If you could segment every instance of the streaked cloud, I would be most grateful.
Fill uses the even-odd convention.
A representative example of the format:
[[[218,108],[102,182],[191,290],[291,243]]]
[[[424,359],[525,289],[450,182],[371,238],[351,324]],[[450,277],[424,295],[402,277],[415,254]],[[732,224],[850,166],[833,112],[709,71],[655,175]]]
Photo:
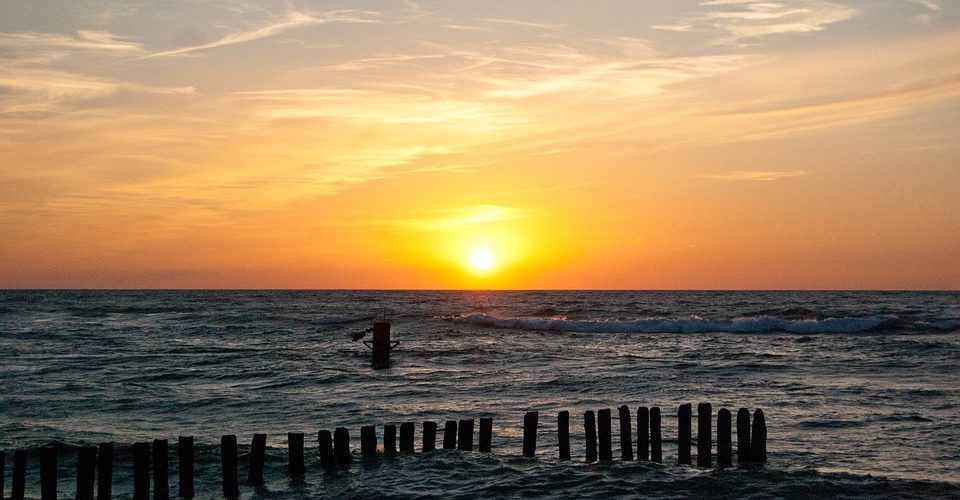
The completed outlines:
[[[802,176],[809,172],[800,170],[788,171],[771,171],[749,170],[736,170],[715,174],[705,174],[697,176],[703,178],[730,181],[755,181],[766,182]]]
[[[428,232],[443,232],[459,230],[471,226],[481,225],[526,218],[533,215],[530,211],[518,208],[494,205],[478,205],[480,206],[468,207],[440,211],[439,213],[416,218],[397,219],[384,221],[382,223],[392,226]]]
[[[708,10],[687,15],[678,23],[657,25],[653,28],[671,31],[700,31],[710,33],[720,33],[716,41],[721,43],[740,44],[759,38],[773,35],[807,33],[823,30],[829,25],[853,18],[860,12],[856,9],[839,3],[823,0],[782,0],[778,2],[762,0],[712,0],[699,4]]]

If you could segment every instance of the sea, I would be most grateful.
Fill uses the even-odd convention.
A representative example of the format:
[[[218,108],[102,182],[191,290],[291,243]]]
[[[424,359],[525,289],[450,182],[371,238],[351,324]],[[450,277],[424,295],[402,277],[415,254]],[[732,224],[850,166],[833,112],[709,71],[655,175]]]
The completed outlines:
[[[58,497],[73,498],[77,448],[104,442],[115,442],[114,494],[125,499],[132,493],[132,444],[157,439],[170,439],[170,490],[177,492],[177,436],[196,436],[196,497],[220,498],[220,436],[230,433],[238,437],[241,498],[960,498],[960,292],[540,291],[28,291],[0,291],[0,451],[6,454],[4,497],[10,495],[12,451],[28,449],[26,497],[40,498],[36,451],[42,446],[57,446],[59,458]],[[677,409],[680,404],[710,402],[713,408],[764,410],[768,432],[768,461],[764,466],[700,467],[677,464]],[[620,460],[617,407],[660,406],[663,417],[664,463]],[[443,450],[420,454],[421,422],[464,419],[493,418],[492,452]],[[364,425],[397,424],[415,422],[417,453],[364,464],[359,455],[359,428]],[[585,463],[583,413],[606,408],[613,409],[613,462]],[[349,428],[355,460],[349,468],[325,472],[318,465],[317,430]],[[393,339],[400,341],[389,369],[372,370],[368,346],[352,339],[379,318],[390,320]],[[267,433],[266,485],[257,489],[245,483],[252,434]],[[305,432],[307,473],[296,479],[287,474],[287,432]],[[536,458],[521,457],[523,416],[528,410],[540,413]],[[569,410],[573,460],[558,460],[557,413]]]

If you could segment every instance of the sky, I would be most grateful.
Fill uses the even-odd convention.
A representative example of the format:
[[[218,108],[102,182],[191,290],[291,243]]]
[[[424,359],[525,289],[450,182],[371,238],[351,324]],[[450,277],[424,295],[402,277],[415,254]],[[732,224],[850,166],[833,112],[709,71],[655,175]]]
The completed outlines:
[[[10,1],[0,2],[0,288],[855,289],[960,289],[960,2],[949,0],[801,0],[249,1]]]

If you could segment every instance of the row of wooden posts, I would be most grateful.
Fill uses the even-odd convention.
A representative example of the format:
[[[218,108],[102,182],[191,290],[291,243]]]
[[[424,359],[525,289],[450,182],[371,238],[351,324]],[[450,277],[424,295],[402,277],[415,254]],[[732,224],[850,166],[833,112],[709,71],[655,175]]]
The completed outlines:
[[[168,440],[155,440],[133,444],[133,499],[149,500],[152,462],[153,494],[154,499],[169,499],[168,456]],[[77,459],[76,499],[93,500],[96,472],[96,499],[101,500],[111,499],[114,446],[111,442],[79,449]],[[741,408],[737,415],[737,461],[741,464],[766,462],[766,427],[763,410],[754,411],[752,426],[749,409]],[[613,461],[611,409],[601,409],[584,413],[585,456],[586,462]],[[663,462],[660,407],[638,407],[636,421],[636,459],[644,461]],[[349,466],[352,461],[349,430],[341,427],[333,431],[319,430],[318,438],[320,464],[325,470]],[[221,437],[221,466],[224,498],[233,499],[239,496],[237,439],[234,434]],[[179,498],[194,497],[194,437],[181,435],[178,440],[179,474]],[[704,468],[712,465],[712,411],[710,403],[699,403],[697,419],[697,465]],[[399,427],[399,451],[397,447],[397,425],[383,425],[382,457],[414,453],[414,422],[404,422]],[[474,419],[448,420],[444,428],[442,448],[473,451]],[[38,450],[42,500],[57,498],[57,449],[49,445]],[[678,407],[678,464],[691,465],[692,427],[692,404],[685,404]],[[253,487],[263,486],[267,434],[254,434],[250,449],[247,483]],[[722,408],[717,415],[717,465],[732,466],[731,411]],[[293,476],[305,475],[304,433],[288,433],[288,472]],[[619,406],[621,460],[634,460],[631,417],[629,407]],[[524,415],[522,456],[533,458],[536,454],[539,412],[533,411]],[[13,455],[12,500],[24,499],[27,450],[16,450]],[[361,455],[365,462],[377,461],[381,455],[375,426],[369,425],[360,429]],[[569,411],[558,413],[557,428],[560,460],[571,460],[569,420]],[[492,418],[480,418],[478,451],[490,453],[492,444]],[[423,422],[421,454],[436,450],[437,422]],[[0,451],[0,500],[4,498],[4,454]]]

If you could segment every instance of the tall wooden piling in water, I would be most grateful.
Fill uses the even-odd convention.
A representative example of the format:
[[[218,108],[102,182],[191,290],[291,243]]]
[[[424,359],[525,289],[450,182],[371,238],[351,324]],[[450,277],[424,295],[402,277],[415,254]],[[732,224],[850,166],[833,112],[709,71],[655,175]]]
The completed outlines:
[[[651,460],[658,463],[662,463],[662,447],[661,424],[661,411],[659,407],[652,407],[650,410],[650,438]]]
[[[336,465],[336,461],[333,449],[333,441],[331,432],[328,430],[319,430],[317,435],[321,467],[328,470],[334,468]]]
[[[411,454],[415,453],[415,447],[414,443],[415,439],[414,432],[414,426],[413,422],[405,422],[400,425],[399,444],[400,453]]]
[[[288,432],[288,473],[292,476],[298,477],[304,475],[306,471],[304,460],[304,433],[300,432]]]
[[[97,460],[97,500],[110,500],[112,497],[112,480],[114,447],[113,443],[102,443],[98,445]]]
[[[77,462],[76,491],[75,498],[78,500],[93,500],[94,494],[97,448],[92,446],[85,446],[79,448],[77,452]],[[0,491],[2,491],[2,480],[0,480]],[[0,466],[0,475],[2,475],[2,466]],[[2,500],[2,493],[0,493],[0,500]]]
[[[372,354],[372,361],[371,365],[373,369],[385,369],[391,366],[390,360],[391,342],[390,333],[391,325],[387,322],[374,322],[373,327]]]
[[[599,409],[597,415],[598,420],[597,425],[598,435],[599,461],[612,461],[612,432],[611,409]]]
[[[45,446],[40,449],[40,468],[41,490],[41,500],[56,500],[57,496],[57,449],[53,446]]]
[[[597,450],[597,439],[596,418],[593,410],[589,410],[584,413],[585,447],[585,459],[587,463],[596,462],[598,457]]]
[[[463,451],[472,451],[473,449],[474,419],[460,419],[458,424],[457,449]]]
[[[138,442],[133,444],[133,463],[134,467],[133,480],[133,496],[134,500],[149,500],[150,492],[150,466],[151,452],[150,443],[146,442]]]
[[[710,467],[712,463],[712,407],[710,403],[699,403],[697,419],[698,421],[697,446],[697,463],[698,467]]]
[[[478,447],[479,451],[489,453],[492,449],[492,417],[484,417],[479,419],[479,442]]]
[[[692,425],[691,421],[692,417],[692,404],[688,403],[679,406],[678,411],[678,464],[685,465],[689,465],[692,463],[691,456]]]
[[[436,450],[437,422],[431,421],[425,421],[422,425],[422,439],[421,452],[424,453]]]
[[[457,429],[457,421],[453,420],[449,420],[445,422],[443,445],[443,449],[456,449]]]
[[[337,465],[343,467],[349,466],[351,462],[350,445],[349,431],[346,428],[340,427],[335,429],[333,438],[334,442],[334,453]]]
[[[15,450],[13,456],[11,494],[11,500],[24,500],[26,476],[26,466],[27,454],[25,450]]]
[[[361,454],[364,460],[369,461],[374,461],[377,457],[377,444],[376,427],[372,425],[361,426],[360,434],[361,436]]]
[[[620,428],[621,459],[625,461],[630,461],[634,460],[632,438],[632,422],[628,406],[622,404],[618,409]]]
[[[751,461],[762,464],[767,462],[767,451],[766,447],[767,441],[767,432],[763,410],[758,408],[754,413],[753,418],[753,427],[751,435]]]
[[[732,435],[731,433],[732,419],[731,411],[725,408],[721,408],[718,412],[717,419],[717,461],[719,466],[728,466],[732,465]]]
[[[152,450],[153,490],[153,496],[154,500],[164,500],[169,498],[169,478],[168,461],[169,445],[167,439],[158,439],[153,441]]]
[[[558,413],[557,423],[558,421],[558,438],[559,456],[560,460],[567,461],[571,459],[569,425],[569,411],[562,411]]]
[[[384,456],[390,458],[397,456],[397,426],[394,424],[386,424],[384,427]]]
[[[255,487],[264,485],[264,469],[266,441],[266,434],[258,433],[254,433],[252,440],[249,457],[247,481],[250,485]]]
[[[637,459],[643,461],[649,461],[649,410],[645,407],[642,406],[637,408]]]
[[[737,415],[737,460],[739,464],[743,464],[751,462],[751,447],[750,436],[751,432],[750,419],[750,411],[746,408],[739,408]]]
[[[4,452],[0,452],[0,500],[4,500],[5,484],[5,458],[6,456]]]
[[[239,490],[237,460],[237,439],[236,435],[223,435],[221,438],[221,467],[222,489],[223,496],[228,499],[235,499],[239,497]]]
[[[536,445],[538,425],[538,419],[539,415],[537,411],[530,411],[525,414],[523,424],[523,439],[522,456],[529,458],[533,458],[536,453]]]
[[[178,436],[178,464],[179,486],[178,497],[186,499],[193,498],[195,493],[194,484],[194,436]]]

